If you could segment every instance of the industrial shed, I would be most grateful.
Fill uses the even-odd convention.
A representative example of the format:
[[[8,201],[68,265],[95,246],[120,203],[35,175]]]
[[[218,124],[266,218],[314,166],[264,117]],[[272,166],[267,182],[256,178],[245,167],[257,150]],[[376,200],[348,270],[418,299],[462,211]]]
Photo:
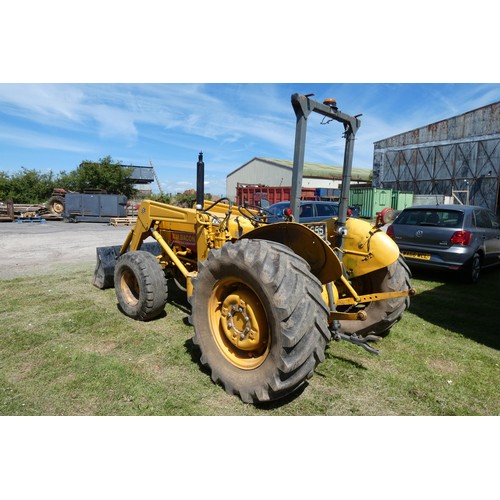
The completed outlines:
[[[269,186],[291,186],[293,161],[291,160],[272,159],[256,157],[251,160],[229,174],[226,179],[226,191],[228,198],[235,202],[236,192],[237,184],[257,184]],[[322,164],[304,162],[304,166],[302,188],[316,188],[337,189],[341,181],[342,171],[342,167]],[[352,168],[352,183],[361,183],[365,184],[371,182],[371,169]]]
[[[453,197],[456,202],[473,204],[489,208],[498,214],[500,210],[500,101],[469,112],[391,137],[374,143],[373,187],[391,188],[400,191],[412,192],[416,195],[440,195]]]

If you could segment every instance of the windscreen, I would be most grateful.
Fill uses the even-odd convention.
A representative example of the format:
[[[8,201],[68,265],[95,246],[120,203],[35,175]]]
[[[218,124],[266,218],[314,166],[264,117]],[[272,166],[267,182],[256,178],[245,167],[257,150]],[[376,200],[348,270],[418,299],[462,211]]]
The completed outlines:
[[[458,229],[462,227],[463,217],[464,216],[463,212],[457,210],[437,209],[406,209],[399,215],[395,221],[395,224],[422,226],[430,226],[454,228]]]

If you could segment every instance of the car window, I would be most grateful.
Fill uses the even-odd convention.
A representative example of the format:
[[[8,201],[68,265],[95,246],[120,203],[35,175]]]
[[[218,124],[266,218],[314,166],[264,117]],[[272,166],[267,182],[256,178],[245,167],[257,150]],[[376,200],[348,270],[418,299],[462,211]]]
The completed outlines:
[[[312,217],[314,216],[312,204],[305,204],[300,207],[300,217]]]
[[[455,210],[437,209],[406,209],[398,216],[395,222],[396,224],[411,225],[437,226],[442,227],[459,228],[462,226],[463,216],[463,212]]]
[[[475,210],[474,212],[476,220],[476,226],[480,228],[490,228],[490,230],[493,226],[492,221],[487,212],[488,211],[482,210]]]
[[[488,210],[487,213],[490,218],[492,222],[492,226],[495,230],[496,229],[500,228],[500,217],[497,217],[492,211]]]
[[[336,206],[334,205],[322,204],[317,204],[316,207],[318,216],[327,217],[334,217],[338,215],[338,211]]]

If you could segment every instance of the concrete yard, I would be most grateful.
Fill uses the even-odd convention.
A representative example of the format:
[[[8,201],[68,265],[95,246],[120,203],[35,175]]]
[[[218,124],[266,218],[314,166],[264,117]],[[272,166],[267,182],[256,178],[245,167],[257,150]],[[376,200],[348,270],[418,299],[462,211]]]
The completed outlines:
[[[47,274],[60,271],[71,267],[96,264],[96,246],[121,245],[133,226],[113,226],[106,223],[66,223],[59,221],[49,221],[45,223],[33,222],[29,223],[5,222],[0,222],[0,279],[14,278],[19,276]]]

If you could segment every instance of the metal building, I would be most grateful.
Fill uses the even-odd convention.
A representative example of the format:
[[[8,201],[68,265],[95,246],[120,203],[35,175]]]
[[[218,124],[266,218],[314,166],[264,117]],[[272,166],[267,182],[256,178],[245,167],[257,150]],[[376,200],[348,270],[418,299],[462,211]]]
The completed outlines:
[[[443,195],[452,197],[458,202],[488,207],[495,212],[500,213],[500,101],[469,112],[391,137],[374,143],[373,186],[412,192],[416,195]]]
[[[293,160],[287,160],[273,159],[256,157],[251,160],[229,174],[226,179],[226,196],[235,202],[237,184],[262,184],[268,186],[291,186],[292,180],[292,176]],[[339,187],[342,175],[342,167],[322,164],[310,163],[305,162],[304,166],[302,188],[317,188],[336,189]],[[372,171],[368,169],[352,168],[352,183],[365,183],[370,182]]]

